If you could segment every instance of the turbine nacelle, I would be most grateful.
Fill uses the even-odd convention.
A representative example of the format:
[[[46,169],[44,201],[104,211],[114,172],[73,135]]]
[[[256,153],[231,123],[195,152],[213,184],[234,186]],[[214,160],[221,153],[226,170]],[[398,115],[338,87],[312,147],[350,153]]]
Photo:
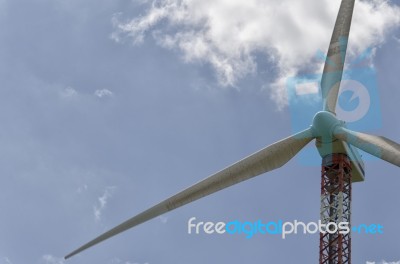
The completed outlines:
[[[346,142],[339,139],[335,136],[340,130],[346,128],[346,123],[343,121],[338,119],[335,114],[328,111],[320,111],[315,114],[312,124],[311,128],[312,134],[316,139],[316,146],[319,153],[322,158],[335,153],[340,153],[345,154],[350,158],[353,173],[352,174],[352,181],[357,182],[364,181],[365,177],[364,164],[362,160],[361,156],[358,150]]]

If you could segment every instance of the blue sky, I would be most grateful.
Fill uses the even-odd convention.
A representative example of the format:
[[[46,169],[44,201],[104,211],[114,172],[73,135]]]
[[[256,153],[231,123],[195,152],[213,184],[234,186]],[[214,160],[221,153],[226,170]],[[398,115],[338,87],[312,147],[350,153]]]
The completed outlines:
[[[77,247],[135,214],[232,163],[292,133],[290,112],[285,95],[285,80],[295,74],[320,71],[321,62],[314,57],[319,48],[326,53],[339,1],[211,1],[122,1],[0,0],[0,147],[0,210],[0,264],[36,263],[40,264],[87,263],[122,264],[219,263],[315,263],[318,259],[318,236],[294,236],[284,240],[275,237],[257,236],[248,240],[243,237],[187,235],[187,220],[193,216],[205,221],[256,220],[288,220],[317,221],[319,217],[320,171],[319,166],[305,166],[298,160],[292,160],[285,167],[232,187],[139,226],[64,262],[62,257]],[[384,135],[400,143],[400,126],[396,112],[400,96],[398,81],[400,46],[400,1],[376,1],[357,1],[350,43],[350,58],[355,57],[367,47],[374,47],[374,57],[369,63],[376,68],[382,118],[382,127],[368,132]],[[399,168],[381,161],[367,161],[366,182],[354,184],[352,223],[380,223],[386,228],[383,236],[353,235],[353,263],[399,261]]]

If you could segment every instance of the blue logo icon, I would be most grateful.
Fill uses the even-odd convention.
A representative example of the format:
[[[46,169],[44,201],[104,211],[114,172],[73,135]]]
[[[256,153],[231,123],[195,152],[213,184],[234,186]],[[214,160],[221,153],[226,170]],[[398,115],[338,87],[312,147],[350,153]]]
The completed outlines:
[[[364,63],[372,56],[372,49],[368,49],[349,64],[345,66],[339,92],[336,108],[336,114],[339,119],[345,121],[348,128],[352,130],[363,132],[369,132],[381,128],[381,115],[378,89],[376,79],[376,71],[371,65]],[[291,126],[294,133],[303,130],[311,125],[311,121],[316,113],[322,110],[322,99],[320,83],[322,77],[322,73],[317,74],[302,74],[287,79],[287,86],[288,102],[291,119]],[[320,157],[314,146],[307,146],[299,155],[299,161],[305,165],[320,165]],[[363,159],[374,159],[371,155],[363,153]],[[322,51],[317,53],[318,58],[323,59]]]

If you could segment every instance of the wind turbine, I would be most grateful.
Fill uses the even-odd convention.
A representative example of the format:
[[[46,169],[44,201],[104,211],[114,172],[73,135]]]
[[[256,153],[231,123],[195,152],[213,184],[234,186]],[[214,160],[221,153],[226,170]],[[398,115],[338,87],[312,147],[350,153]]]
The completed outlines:
[[[317,148],[322,159],[321,198],[321,220],[326,223],[331,221],[338,222],[345,220],[350,221],[351,203],[351,183],[364,180],[364,166],[357,148],[392,164],[400,167],[400,144],[383,137],[353,131],[347,128],[345,122],[338,119],[335,112],[342,77],[347,46],[355,0],[342,0],[330,43],[321,81],[321,92],[323,100],[322,111],[316,113],[312,121],[311,126],[303,131],[274,143],[220,171],[146,210],[101,235],[67,255],[65,260],[111,237],[163,214],[238,183],[281,167],[294,157],[297,153],[311,141],[315,139]],[[332,234],[325,235],[320,233],[320,256],[319,263],[351,263],[351,240],[350,235]]]

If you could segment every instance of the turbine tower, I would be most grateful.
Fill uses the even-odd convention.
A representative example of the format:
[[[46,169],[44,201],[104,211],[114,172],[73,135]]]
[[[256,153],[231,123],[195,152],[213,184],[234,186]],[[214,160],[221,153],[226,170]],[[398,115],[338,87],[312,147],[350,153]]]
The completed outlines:
[[[400,144],[383,137],[357,132],[347,129],[344,121],[338,119],[335,112],[343,71],[346,52],[355,0],[342,0],[338,15],[333,32],[321,81],[321,92],[323,100],[322,111],[315,114],[311,126],[303,131],[272,144],[220,171],[148,209],[106,232],[64,257],[67,259],[107,239],[158,216],[238,183],[278,168],[285,164],[310,142],[315,139],[317,149],[322,159],[321,180],[321,207],[320,216],[323,224],[331,223],[350,222],[351,214],[351,191],[353,182],[359,182],[364,180],[364,166],[357,148],[399,167],[400,167]],[[351,234],[342,234],[338,232],[320,233],[320,251],[319,263],[336,264],[351,263]]]

